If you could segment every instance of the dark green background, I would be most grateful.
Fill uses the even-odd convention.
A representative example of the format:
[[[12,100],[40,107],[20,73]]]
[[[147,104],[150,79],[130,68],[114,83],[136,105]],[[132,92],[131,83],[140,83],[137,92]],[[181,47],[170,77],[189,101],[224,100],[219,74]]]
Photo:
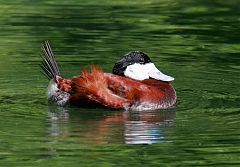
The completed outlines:
[[[49,0],[35,1],[28,0],[8,1],[0,0],[0,166],[150,166],[240,166],[240,134],[239,130],[240,96],[239,82],[240,78],[240,1],[236,0],[157,0],[119,1],[101,0],[97,1],[63,0],[53,1]],[[99,65],[106,71],[110,72],[113,65],[120,56],[132,50],[140,50],[146,52],[161,71],[176,78],[172,85],[177,89],[178,103],[176,109],[161,111],[130,112],[126,111],[114,111],[101,109],[63,108],[48,106],[46,100],[45,93],[48,82],[40,72],[40,44],[45,40],[50,40],[63,76],[68,77],[78,75],[81,67],[88,67],[93,63]],[[137,145],[132,143],[143,143]]]

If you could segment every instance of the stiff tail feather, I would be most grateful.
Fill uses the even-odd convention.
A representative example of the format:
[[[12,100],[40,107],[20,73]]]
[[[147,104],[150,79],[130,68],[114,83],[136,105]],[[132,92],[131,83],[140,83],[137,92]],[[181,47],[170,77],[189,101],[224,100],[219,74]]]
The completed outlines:
[[[56,76],[60,76],[60,74],[58,66],[56,62],[55,57],[53,53],[50,45],[48,41],[46,41],[42,44],[41,48],[42,52],[41,56],[42,58],[41,66],[40,64],[42,71],[41,71],[49,80],[54,79],[56,82]]]

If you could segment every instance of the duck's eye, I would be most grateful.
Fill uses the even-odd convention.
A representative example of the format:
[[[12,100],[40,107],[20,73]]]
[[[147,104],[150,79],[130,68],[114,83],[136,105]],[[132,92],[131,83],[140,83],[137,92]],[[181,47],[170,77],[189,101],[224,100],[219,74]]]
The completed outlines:
[[[140,58],[140,63],[144,63],[144,58]]]

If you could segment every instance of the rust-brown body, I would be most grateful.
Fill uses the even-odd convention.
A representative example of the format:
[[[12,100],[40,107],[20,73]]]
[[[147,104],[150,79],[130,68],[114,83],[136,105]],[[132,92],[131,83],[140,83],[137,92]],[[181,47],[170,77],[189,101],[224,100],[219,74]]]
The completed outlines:
[[[165,82],[153,79],[147,79],[140,81],[117,75],[109,73],[105,73],[98,67],[92,64],[91,68],[92,68],[90,73],[84,69],[82,71],[82,75],[68,79],[58,78],[58,86],[60,90],[65,91],[70,93],[70,98],[69,100],[71,104],[83,106],[97,105],[101,105],[106,107],[115,108],[129,108],[132,106],[137,106],[145,103],[157,106],[154,108],[168,108],[172,106],[176,103],[176,94],[174,89],[169,82]]]

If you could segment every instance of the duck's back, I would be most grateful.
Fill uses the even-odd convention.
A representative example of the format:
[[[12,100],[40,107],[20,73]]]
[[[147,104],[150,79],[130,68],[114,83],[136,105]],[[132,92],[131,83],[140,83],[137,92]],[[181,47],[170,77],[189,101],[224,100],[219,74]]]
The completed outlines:
[[[98,67],[92,64],[91,68],[91,72],[87,72],[84,68],[82,71],[82,75],[71,79],[72,83],[71,84],[72,91],[71,89],[70,103],[77,105],[84,106],[92,106],[99,105],[112,108],[126,108],[130,105],[130,101],[127,99],[122,97],[115,94],[108,88],[108,84],[107,79],[104,74],[102,70]]]

